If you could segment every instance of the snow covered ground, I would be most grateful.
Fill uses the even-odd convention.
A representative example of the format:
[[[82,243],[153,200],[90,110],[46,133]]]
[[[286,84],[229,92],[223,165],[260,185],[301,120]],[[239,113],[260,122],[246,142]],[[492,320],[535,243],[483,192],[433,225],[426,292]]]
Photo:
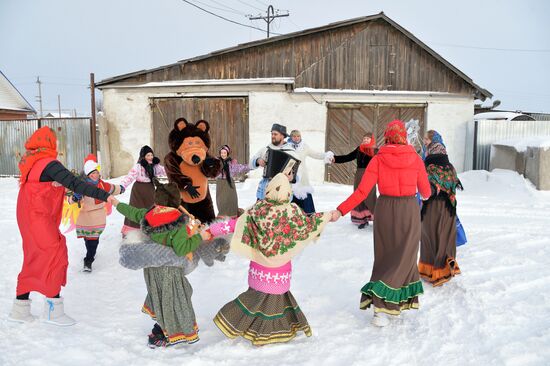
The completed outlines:
[[[458,261],[463,273],[441,288],[426,286],[419,311],[408,312],[383,330],[369,326],[372,311],[359,311],[359,290],[369,278],[373,259],[372,228],[360,231],[346,217],[328,227],[318,243],[309,247],[294,262],[292,291],[308,319],[313,331],[313,337],[300,336],[288,344],[254,347],[245,340],[227,340],[211,321],[218,309],[247,288],[247,261],[233,255],[211,268],[200,267],[188,277],[194,288],[194,303],[200,329],[201,342],[165,349],[150,350],[145,344],[153,322],[139,311],[146,293],[142,272],[123,269],[118,263],[118,248],[122,216],[115,212],[108,219],[108,227],[102,236],[92,275],[80,272],[85,248],[72,231],[68,236],[69,258],[68,286],[63,290],[67,313],[76,318],[79,324],[68,328],[60,328],[36,322],[27,326],[11,323],[6,320],[12,304],[17,277],[22,261],[21,243],[15,217],[15,210],[18,187],[15,179],[0,179],[0,200],[1,264],[3,271],[0,283],[0,365],[255,365],[380,365],[548,365],[550,360],[550,192],[538,192],[520,176],[511,171],[472,171],[460,175],[466,189],[458,195],[460,218],[467,232],[469,243],[458,249]],[[316,186],[315,200],[318,210],[331,210],[351,193],[351,187],[331,184]],[[256,180],[249,180],[239,185],[240,206],[253,204]],[[42,296],[33,293],[33,314],[38,315],[42,308]],[[130,192],[121,197],[127,202]]]

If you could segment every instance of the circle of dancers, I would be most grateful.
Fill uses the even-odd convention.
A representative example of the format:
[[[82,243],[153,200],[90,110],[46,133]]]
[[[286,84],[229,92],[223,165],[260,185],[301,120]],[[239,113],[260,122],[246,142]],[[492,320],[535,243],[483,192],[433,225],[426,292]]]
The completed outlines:
[[[39,128],[25,143],[26,152],[19,163],[20,187],[17,203],[17,221],[22,236],[23,264],[17,280],[16,294],[9,319],[24,324],[38,319],[31,311],[30,293],[34,291],[45,296],[40,321],[59,326],[70,326],[77,322],[65,312],[61,288],[67,284],[68,255],[65,237],[59,230],[61,221],[76,231],[77,238],[84,239],[83,273],[91,273],[100,238],[113,207],[125,218],[121,232],[120,265],[133,270],[143,270],[147,291],[141,311],[151,317],[153,326],[146,343],[151,349],[199,341],[198,328],[191,298],[193,289],[186,277],[201,263],[210,266],[223,261],[229,251],[248,259],[248,289],[224,305],[212,319],[223,334],[230,338],[242,337],[257,346],[290,341],[301,332],[311,337],[312,331],[304,313],[290,290],[293,258],[322,236],[327,225],[350,213],[352,223],[363,229],[372,222],[374,242],[374,260],[370,280],[360,288],[359,309],[373,309],[372,326],[387,326],[405,310],[418,309],[424,285],[441,286],[460,273],[456,257],[456,247],[465,243],[465,234],[456,214],[456,192],[462,185],[449,158],[442,136],[432,129],[420,137],[418,123],[395,120],[386,125],[383,144],[378,145],[372,132],[365,133],[358,148],[344,155],[316,151],[303,141],[300,130],[287,131],[286,126],[275,122],[271,129],[271,141],[250,158],[250,164],[238,164],[231,146],[219,146],[215,158],[208,157],[209,140],[203,157],[193,163],[217,158],[219,169],[215,178],[218,217],[211,222],[201,222],[183,199],[182,189],[198,195],[195,185],[182,187],[175,182],[162,183],[168,173],[149,146],[141,147],[137,161],[118,185],[101,180],[101,167],[94,155],[86,156],[80,176],[76,176],[59,163],[56,134],[48,127]],[[353,193],[330,212],[316,212],[307,166],[307,158],[320,160],[327,164],[356,163]],[[239,208],[237,186],[251,170],[263,170],[256,192],[256,202],[249,208]],[[116,197],[131,186],[129,204],[119,202]],[[191,126],[183,118],[175,126]]]

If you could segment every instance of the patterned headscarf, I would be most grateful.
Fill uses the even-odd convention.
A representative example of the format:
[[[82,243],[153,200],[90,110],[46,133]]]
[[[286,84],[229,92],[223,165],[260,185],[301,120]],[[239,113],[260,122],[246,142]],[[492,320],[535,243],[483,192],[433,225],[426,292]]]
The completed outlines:
[[[231,249],[241,255],[255,262],[268,267],[278,267],[288,262],[308,244],[316,240],[330,219],[330,213],[318,213],[308,216],[295,204],[290,202],[292,195],[291,187],[287,177],[280,172],[271,180],[266,189],[266,198],[257,202],[242,215],[238,219],[231,244]]]
[[[407,132],[405,126],[403,122],[399,120],[394,120],[387,125],[384,135],[386,144],[396,144],[407,145]]]
[[[27,180],[29,172],[38,160],[49,157],[56,159],[58,154],[57,149],[57,141],[55,133],[49,127],[45,126],[40,128],[31,135],[25,144],[26,151],[19,163],[20,177],[20,184],[24,184]]]
[[[445,146],[441,143],[435,142],[433,142],[429,144],[427,148],[427,155],[442,154],[447,155],[447,152]]]

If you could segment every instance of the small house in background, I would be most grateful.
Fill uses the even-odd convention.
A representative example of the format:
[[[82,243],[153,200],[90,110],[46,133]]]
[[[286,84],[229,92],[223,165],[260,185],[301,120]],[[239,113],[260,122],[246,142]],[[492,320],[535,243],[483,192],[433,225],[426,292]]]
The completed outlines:
[[[12,120],[25,119],[36,114],[35,110],[31,105],[15,87],[4,74],[0,70],[0,120]]]
[[[76,116],[72,115],[74,114],[61,112],[61,114],[58,112],[50,112],[45,115],[44,114],[44,118],[71,118]]]
[[[248,163],[249,156],[270,142],[270,127],[274,122],[286,125],[289,130],[300,129],[305,142],[318,151],[331,150],[337,154],[348,153],[357,147],[366,132],[373,132],[379,145],[383,143],[383,135],[386,125],[394,119],[417,120],[423,132],[433,128],[443,135],[451,160],[459,171],[463,170],[466,157],[466,129],[474,114],[474,101],[491,98],[493,94],[475,84],[472,80],[412,34],[384,14],[379,14],[347,20],[297,32],[243,44],[171,64],[109,78],[95,85],[103,91],[104,115],[99,129],[108,137],[109,155],[102,158],[110,160],[112,176],[123,176],[134,163],[141,145],[150,144],[161,158],[168,152],[167,136],[176,118],[183,117],[191,121],[205,119],[211,123],[212,150],[224,144],[230,144],[238,161]],[[354,164],[339,164],[327,168],[318,160],[308,163],[310,178],[315,182],[328,181],[350,184],[353,180]]]

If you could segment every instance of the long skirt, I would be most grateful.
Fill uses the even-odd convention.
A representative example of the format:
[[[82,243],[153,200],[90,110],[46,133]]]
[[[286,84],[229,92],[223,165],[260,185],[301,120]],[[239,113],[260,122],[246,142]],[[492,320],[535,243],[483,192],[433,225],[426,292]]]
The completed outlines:
[[[422,223],[421,243],[419,267],[420,276],[435,286],[439,286],[448,281],[455,275],[460,274],[460,269],[456,261],[456,215],[452,215],[447,208],[445,200],[436,198],[427,203]]]
[[[139,208],[150,208],[154,203],[154,195],[155,191],[153,183],[138,182],[136,181],[133,185],[130,198],[129,204],[134,207]],[[129,231],[141,228],[140,227],[140,223],[136,223],[126,218],[121,232],[125,234]]]
[[[362,310],[374,305],[374,312],[381,312],[393,315],[399,315],[402,310],[418,309],[418,296],[424,292],[419,276],[417,264],[417,256],[421,233],[420,211],[415,196],[402,197],[379,196],[375,209],[374,234],[374,263],[370,281],[361,290],[362,294],[360,304]]]
[[[216,179],[216,202],[218,209],[218,216],[225,217],[236,217],[238,214],[238,198],[235,183],[232,179],[231,187],[225,178],[221,179]]]
[[[193,290],[190,284],[186,278],[182,267],[162,266],[164,267],[152,267],[144,269],[144,276],[148,293],[141,311],[147,314],[160,325],[170,345],[184,342],[187,343],[193,343],[199,340],[195,315],[191,300]]]
[[[214,322],[226,336],[233,339],[240,336],[248,340],[254,345],[258,346],[267,344],[287,342],[294,338],[299,331],[303,331],[308,337],[312,335],[308,322],[290,291],[279,295],[265,293],[249,288],[246,292],[242,293],[234,300],[224,305],[214,318]]]
[[[353,223],[358,225],[365,224],[369,222],[374,220],[374,212],[377,200],[376,191],[376,186],[374,186],[369,194],[365,200],[363,201],[351,211],[351,219]],[[358,168],[355,174],[354,183],[354,191],[357,190],[365,171],[365,168]]]

